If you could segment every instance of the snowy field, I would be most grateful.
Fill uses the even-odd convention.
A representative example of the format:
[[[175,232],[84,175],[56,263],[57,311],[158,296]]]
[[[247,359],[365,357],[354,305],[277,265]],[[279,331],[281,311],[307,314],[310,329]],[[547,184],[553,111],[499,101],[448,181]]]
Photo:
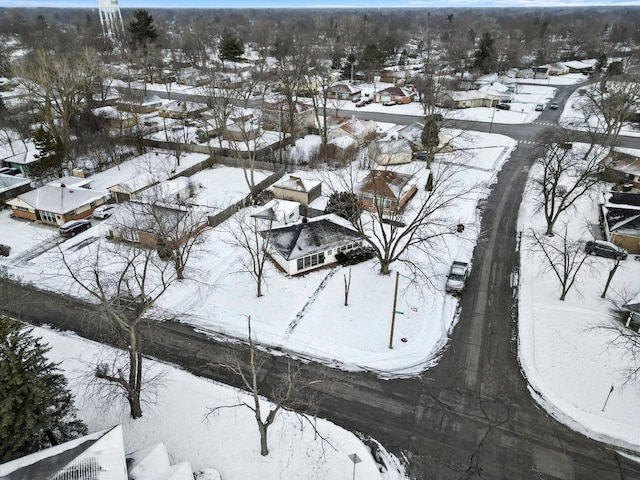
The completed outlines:
[[[329,480],[352,477],[353,465],[348,455],[355,454],[363,461],[356,466],[356,479],[400,480],[407,478],[399,461],[380,446],[381,458],[385,465],[377,464],[368,448],[353,434],[325,420],[317,419],[317,430],[325,438],[325,442],[315,435],[310,425],[300,422],[296,415],[284,412],[278,415],[268,432],[270,454],[265,457],[261,457],[258,429],[253,413],[248,408],[224,409],[207,417],[208,412],[215,407],[253,401],[245,392],[194,376],[170,365],[153,363],[151,368],[163,374],[163,385],[154,404],[147,406],[141,419],[133,421],[124,405],[106,409],[89,394],[83,379],[96,355],[103,355],[105,347],[69,334],[56,333],[48,329],[36,328],[34,333],[53,347],[48,356],[51,360],[62,363],[61,367],[69,380],[80,418],[86,422],[91,433],[122,423],[126,453],[162,442],[166,445],[172,464],[190,460],[195,472],[207,471],[209,479],[244,480],[251,478],[281,479]],[[268,409],[270,405],[264,400],[263,409]]]
[[[519,231],[523,232],[521,246],[521,271],[519,301],[519,357],[532,394],[555,418],[589,436],[611,444],[636,450],[640,449],[640,386],[633,382],[625,384],[624,370],[631,366],[628,354],[623,350],[612,346],[613,334],[599,327],[613,324],[609,309],[615,304],[621,305],[640,291],[640,264],[632,255],[620,265],[605,299],[600,297],[614,261],[599,257],[589,257],[590,268],[581,270],[576,287],[569,292],[565,301],[560,301],[560,285],[552,272],[544,271],[541,254],[532,252],[531,228],[543,234],[546,223],[532,200],[535,194],[529,189],[524,198],[520,213]],[[566,214],[563,219],[569,219],[568,230],[570,238],[582,242],[593,239],[591,232],[597,231],[598,219],[597,196],[582,199],[575,210]],[[555,231],[564,230],[559,223]],[[529,178],[537,174],[533,169]]]
[[[489,187],[516,142],[506,137],[468,132],[457,138],[461,154],[443,154],[436,160],[453,164],[456,182],[462,187],[474,187],[473,192],[461,199],[448,215],[453,229],[458,223],[465,226],[464,234],[447,236],[446,244],[439,247],[441,253],[429,262],[430,285],[415,285],[412,274],[398,262],[391,267],[401,273],[397,308],[396,323],[393,349],[388,349],[393,301],[395,276],[380,276],[375,259],[350,268],[352,276],[349,305],[344,307],[344,277],[350,269],[337,267],[318,270],[293,278],[285,277],[270,261],[267,265],[265,295],[257,299],[255,282],[240,267],[241,249],[228,245],[229,230],[234,228],[234,218],[208,232],[202,250],[190,261],[190,279],[175,283],[157,303],[159,314],[177,317],[217,337],[246,338],[246,317],[250,314],[257,342],[300,357],[316,359],[349,370],[373,370],[383,376],[396,377],[418,374],[434,362],[456,320],[457,299],[443,292],[447,271],[453,260],[470,261],[479,228],[478,200],[487,196]],[[12,256],[5,260],[13,275],[50,289],[74,291],[70,283],[65,284],[56,248],[27,261],[11,262]],[[61,247],[70,258],[81,262],[106,235],[108,220],[65,242]],[[219,190],[220,195],[246,188],[242,174],[230,176],[226,166],[202,172],[208,176],[224,175],[224,190]],[[400,170],[414,171],[419,189],[424,189],[427,171],[422,164],[409,164]],[[324,174],[311,171],[308,176],[322,178]],[[25,246],[34,240],[26,238]]]

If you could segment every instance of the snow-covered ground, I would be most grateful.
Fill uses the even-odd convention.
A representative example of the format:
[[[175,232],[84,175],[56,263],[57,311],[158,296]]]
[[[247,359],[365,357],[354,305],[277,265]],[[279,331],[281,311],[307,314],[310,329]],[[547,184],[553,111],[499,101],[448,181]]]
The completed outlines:
[[[385,465],[377,464],[369,449],[353,434],[325,420],[317,419],[316,428],[326,441],[315,435],[313,428],[293,414],[282,411],[268,431],[269,456],[261,457],[258,429],[253,413],[248,408],[222,409],[212,415],[207,414],[215,407],[235,405],[244,402],[251,403],[252,399],[242,391],[194,376],[170,365],[148,362],[156,373],[162,373],[163,377],[157,399],[146,407],[142,418],[132,421],[123,405],[106,408],[91,395],[83,380],[96,356],[104,354],[104,346],[67,334],[63,334],[42,328],[36,328],[34,334],[52,346],[47,358],[61,363],[61,367],[69,380],[80,418],[86,422],[91,433],[122,423],[126,453],[162,442],[166,444],[172,463],[190,461],[195,472],[207,470],[209,479],[244,480],[251,478],[293,478],[313,480],[330,480],[338,478],[351,478],[354,467],[349,455],[356,454],[362,462],[356,465],[356,479],[400,480],[407,478],[400,462],[380,445],[380,456]],[[263,407],[267,412],[270,406],[264,399]]]
[[[577,286],[569,292],[565,301],[560,301],[560,285],[553,273],[544,269],[545,264],[540,253],[532,252],[531,228],[543,234],[545,229],[543,216],[535,207],[533,190],[529,188],[523,200],[518,229],[522,232],[519,304],[519,357],[533,396],[553,415],[561,421],[593,438],[638,451],[640,444],[640,386],[633,382],[625,384],[624,370],[631,366],[632,360],[625,351],[611,345],[614,334],[599,327],[613,324],[610,309],[614,304],[622,304],[640,290],[640,264],[632,255],[620,265],[605,299],[600,297],[614,261],[599,257],[590,257],[591,269],[582,269]],[[595,196],[582,198],[575,211],[565,214],[570,239],[583,242],[594,238],[591,232],[598,231],[598,200]],[[559,223],[556,230],[564,230]],[[537,174],[533,169],[530,178]]]
[[[349,370],[373,370],[384,376],[416,375],[430,365],[446,341],[448,333],[456,321],[456,299],[443,293],[446,275],[452,260],[470,261],[479,229],[478,200],[486,196],[490,185],[516,142],[504,136],[467,132],[463,135],[451,132],[460,148],[460,153],[442,155],[439,160],[453,164],[456,182],[462,186],[475,187],[472,193],[460,199],[450,215],[452,229],[459,223],[465,226],[464,235],[448,235],[446,245],[440,245],[441,252],[427,267],[432,285],[415,285],[412,274],[398,262],[392,266],[401,273],[397,308],[402,314],[397,315],[393,349],[388,349],[395,277],[379,275],[377,263],[373,260],[351,267],[352,279],[348,306],[344,306],[344,276],[350,269],[337,267],[318,270],[293,278],[286,277],[271,264],[267,265],[265,295],[257,299],[254,282],[240,267],[241,248],[229,246],[229,228],[234,228],[233,218],[208,233],[201,252],[191,260],[191,279],[175,283],[157,303],[159,309],[216,336],[224,335],[246,339],[246,316],[251,315],[256,340],[263,345],[278,348],[297,356],[313,358]],[[46,288],[72,291],[71,284],[65,284],[56,248],[28,261],[11,261],[21,251],[19,246],[8,259],[0,261],[10,265],[10,273]],[[247,191],[241,169],[220,167],[202,172],[224,199],[228,192]],[[105,237],[108,220],[65,242],[62,247],[68,256],[80,262],[95,245],[88,239]],[[427,171],[421,164],[410,164],[400,169],[415,172],[418,188],[424,189]],[[11,231],[11,218],[0,217],[2,231]],[[19,245],[32,245],[41,239],[25,238]],[[321,172],[309,171],[308,176],[328,180]],[[214,183],[217,174],[225,181]]]
[[[583,91],[587,88],[594,88],[596,84],[593,84],[577,90],[570,96],[565,105],[560,106],[563,108],[559,122],[562,125],[572,129],[587,130],[587,125],[590,130],[595,131],[604,127],[604,123],[601,116],[587,113],[588,118],[585,118],[585,114],[584,107],[587,101],[587,97],[585,96]],[[625,122],[621,128],[620,135],[640,137],[640,125],[636,122]]]

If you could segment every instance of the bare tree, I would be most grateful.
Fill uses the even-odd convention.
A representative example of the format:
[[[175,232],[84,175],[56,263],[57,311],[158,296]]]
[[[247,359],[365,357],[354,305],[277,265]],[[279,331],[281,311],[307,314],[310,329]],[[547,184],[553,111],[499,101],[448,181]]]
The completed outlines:
[[[195,187],[190,181],[185,189],[179,194],[165,192],[161,186],[142,192],[141,201],[127,201],[116,213],[111,231],[115,238],[141,242],[149,248],[155,249],[160,259],[173,264],[177,281],[185,279],[187,266],[191,257],[199,252],[205,240],[205,233],[208,223],[206,210],[194,205]]]
[[[416,185],[412,175],[400,175],[389,168],[371,171],[373,175],[392,175],[395,179],[396,198],[402,198],[408,195],[414,195],[404,208],[386,195],[386,188],[365,189],[358,171],[351,169],[345,169],[338,183],[326,182],[334,192],[342,191],[353,193],[363,204],[362,213],[348,218],[352,225],[362,236],[367,246],[371,248],[380,266],[380,273],[384,275],[390,274],[392,264],[397,261],[404,263],[418,276],[427,282],[430,276],[424,269],[424,262],[414,259],[421,257],[427,262],[436,260],[439,249],[445,247],[438,242],[445,237],[458,234],[451,220],[452,208],[474,190],[476,186],[467,186],[456,180],[456,174],[460,170],[452,164],[434,162],[430,171],[431,189],[427,190],[424,185]],[[376,185],[381,183],[374,179],[371,185]],[[354,211],[345,207],[344,211]]]
[[[266,84],[258,75],[243,79],[242,85],[236,88],[230,88],[219,78],[214,77],[208,85],[202,88],[207,102],[217,136],[219,147],[230,153],[241,162],[246,183],[249,189],[254,203],[257,198],[258,192],[256,187],[257,183],[255,174],[257,157],[257,153],[264,143],[263,138],[265,133],[262,127],[261,111],[250,108],[250,104],[256,101],[263,103],[266,90]]]
[[[605,298],[608,290],[613,279],[623,257],[619,256],[615,259],[615,262],[612,268],[609,272],[605,286],[603,291],[601,295],[601,298]]]
[[[256,296],[260,298],[263,294],[263,288],[266,279],[265,274],[266,263],[272,248],[272,239],[271,230],[274,220],[268,219],[260,221],[256,216],[250,216],[247,209],[243,209],[229,221],[227,231],[230,237],[227,243],[233,246],[238,247],[244,252],[239,261],[243,271],[249,273],[256,283]]]
[[[142,394],[145,387],[143,371],[142,339],[140,334],[141,322],[155,303],[178,277],[170,264],[161,260],[155,251],[134,243],[114,243],[101,238],[82,249],[82,258],[59,245],[59,250],[66,275],[71,278],[78,288],[98,303],[100,317],[114,326],[119,337],[126,347],[128,361],[123,363],[100,362],[95,368],[96,377],[105,381],[105,388],[115,388],[123,393],[128,402],[132,418],[136,419],[142,417]],[[112,369],[110,365],[117,365],[116,369]]]
[[[587,100],[583,107],[584,119],[597,119],[597,124],[596,128],[600,129],[608,138],[610,146],[614,144],[624,123],[635,110],[640,99],[640,84],[635,81],[627,81],[622,77],[612,81],[606,82],[607,77],[603,77],[603,82],[595,84],[584,90]]]
[[[40,120],[47,126],[47,130],[55,137],[60,139],[65,148],[69,148],[71,136],[71,123],[89,97],[97,79],[102,78],[101,65],[96,53],[88,48],[78,52],[55,52],[43,49],[38,49],[29,56],[18,72],[18,78]]]
[[[269,454],[268,441],[268,429],[274,423],[279,412],[284,411],[295,411],[300,418],[309,423],[324,443],[326,439],[320,435],[310,417],[317,404],[313,388],[323,381],[306,378],[300,367],[294,367],[289,363],[280,380],[271,392],[271,404],[265,418],[263,412],[264,406],[259,380],[262,368],[266,359],[258,353],[252,334],[250,317],[248,317],[249,359],[249,364],[245,367],[238,361],[222,366],[240,377],[245,388],[251,396],[251,402],[242,402],[235,405],[221,406],[210,409],[208,415],[213,414],[224,408],[246,407],[253,412],[258,427],[260,438],[260,454],[265,457]]]
[[[533,180],[534,188],[540,195],[537,201],[543,211],[547,226],[546,234],[552,237],[555,223],[562,214],[574,207],[575,202],[589,192],[600,182],[598,175],[601,160],[605,157],[606,147],[598,142],[600,138],[593,138],[588,144],[574,144],[573,140],[577,139],[577,133],[563,130],[557,129],[546,131],[542,138],[542,144],[547,151],[536,161],[540,172]]]
[[[588,260],[588,255],[584,250],[582,242],[572,241],[568,238],[568,230],[565,224],[564,232],[555,238],[539,235],[535,231],[531,230],[531,237],[534,242],[534,251],[542,253],[545,260],[545,272],[552,272],[559,282],[561,286],[561,291],[560,300],[564,301],[568,292],[575,285],[578,278],[578,274],[585,265],[589,265]]]

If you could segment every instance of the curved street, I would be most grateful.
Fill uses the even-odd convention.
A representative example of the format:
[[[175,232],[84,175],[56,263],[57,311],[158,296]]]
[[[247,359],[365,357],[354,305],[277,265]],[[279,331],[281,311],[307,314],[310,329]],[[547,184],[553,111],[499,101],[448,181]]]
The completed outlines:
[[[324,379],[318,388],[322,396],[318,414],[350,430],[372,437],[398,456],[406,458],[410,477],[418,479],[640,479],[640,466],[617,454],[614,449],[572,431],[552,418],[535,403],[520,370],[517,355],[517,310],[515,285],[519,263],[516,225],[518,211],[529,168],[534,158],[533,145],[520,144],[501,171],[485,206],[480,239],[474,251],[473,269],[460,304],[460,319],[438,364],[415,379],[381,380],[369,373],[349,374],[311,363],[304,366],[306,374]],[[184,324],[166,322],[145,324],[146,353],[177,364],[197,374],[237,386],[239,381],[218,365],[230,356],[246,358],[245,346],[212,339]],[[50,324],[98,340],[105,339],[92,320],[92,308],[77,300],[61,297],[3,280],[0,284],[0,303],[4,311],[35,324]],[[519,140],[535,141],[535,134],[546,126],[539,124],[511,126],[493,125],[493,133],[505,133]],[[271,377],[284,370],[287,360],[281,356],[268,357],[263,372],[267,395]],[[555,111],[544,111],[543,121],[554,121]],[[557,99],[569,94],[569,89],[561,89]]]

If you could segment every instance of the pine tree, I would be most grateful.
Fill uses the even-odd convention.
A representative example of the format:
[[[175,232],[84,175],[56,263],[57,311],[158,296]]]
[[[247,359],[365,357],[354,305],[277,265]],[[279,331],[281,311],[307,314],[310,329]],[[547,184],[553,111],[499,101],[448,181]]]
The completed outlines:
[[[477,70],[484,74],[488,74],[496,69],[497,55],[495,44],[495,40],[488,31],[482,34],[478,47],[475,53],[475,61],[474,65]]]
[[[154,20],[151,14],[146,9],[138,9],[133,12],[133,18],[128,25],[128,30],[131,35],[131,40],[135,48],[141,47],[145,55],[147,54],[149,44],[155,42],[158,36],[158,33],[154,24]]]
[[[83,422],[76,418],[72,395],[69,391],[66,378],[59,372],[58,364],[47,360],[46,355],[51,348],[32,335],[32,329],[24,329],[19,323],[4,317],[0,317],[0,464],[5,462],[78,437],[86,434],[87,428]]]
[[[30,166],[30,173],[34,176],[38,177],[56,173],[61,177],[63,173],[64,149],[64,144],[60,138],[55,136],[50,132],[41,126],[36,131],[33,138],[35,145],[39,152],[33,156],[39,160]]]
[[[219,50],[220,59],[224,61],[228,60],[231,61],[238,61],[244,53],[244,46],[242,41],[234,34],[227,30],[226,29],[220,43]]]
[[[334,213],[350,221],[354,221],[362,213],[362,205],[357,195],[351,192],[335,192],[330,195],[325,209],[325,213]]]

